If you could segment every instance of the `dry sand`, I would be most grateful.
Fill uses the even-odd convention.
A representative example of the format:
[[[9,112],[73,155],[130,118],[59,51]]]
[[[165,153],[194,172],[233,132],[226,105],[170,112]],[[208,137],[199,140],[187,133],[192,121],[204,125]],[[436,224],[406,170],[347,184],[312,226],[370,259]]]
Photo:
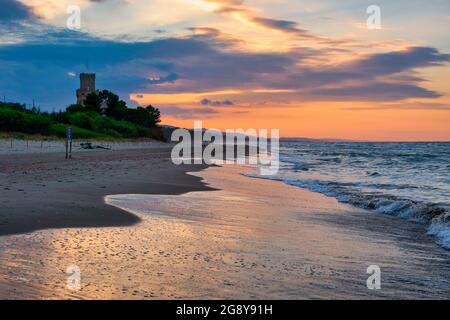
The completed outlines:
[[[160,143],[128,144],[116,145],[111,151],[101,150],[85,151],[75,150],[72,159],[66,161],[64,152],[40,152],[36,150],[27,150],[24,146],[12,154],[0,154],[0,235],[29,232],[40,229],[74,227],[130,225],[138,222],[139,218],[131,214],[104,204],[103,197],[107,195],[128,192],[137,193],[178,194],[193,190],[203,190],[200,179],[185,174],[186,171],[201,169],[187,166],[177,167],[170,162],[170,146]]]
[[[0,139],[0,155],[23,154],[61,153],[65,154],[65,140],[44,140],[40,139],[32,140],[4,139]],[[81,151],[80,144],[86,142],[91,142],[96,145],[108,147],[115,151],[120,150],[128,150],[135,149],[133,150],[152,149],[160,147],[167,147],[166,143],[156,141],[148,139],[150,140],[132,141],[109,141],[73,140],[73,148],[74,152]]]

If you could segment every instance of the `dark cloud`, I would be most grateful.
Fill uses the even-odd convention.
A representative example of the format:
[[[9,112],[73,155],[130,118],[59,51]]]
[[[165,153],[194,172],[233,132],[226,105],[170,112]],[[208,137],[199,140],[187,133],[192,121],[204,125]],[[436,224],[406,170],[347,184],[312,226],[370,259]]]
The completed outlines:
[[[279,20],[267,18],[259,17],[254,17],[253,16],[252,21],[263,26],[274,29],[282,31],[294,33],[298,33],[302,35],[308,35],[308,32],[299,28],[297,23],[292,21],[284,20]]]
[[[434,66],[450,61],[450,55],[440,53],[437,49],[428,47],[411,47],[406,50],[395,52],[391,52],[374,54],[355,62],[348,64],[348,71],[355,70],[359,72],[363,72],[373,74],[392,74],[415,68]]]
[[[341,100],[345,101],[352,100],[379,101],[403,100],[411,97],[432,98],[436,98],[440,96],[440,94],[412,84],[380,83],[375,82],[356,86],[349,86],[337,88],[324,88],[311,90],[308,94],[320,98],[327,100],[331,99],[336,100]]]
[[[169,115],[175,118],[182,119],[193,119],[197,118],[202,119],[211,115],[215,115],[219,113],[219,111],[209,108],[182,108],[175,106],[160,106],[159,108],[164,115]]]
[[[20,2],[16,0],[0,0],[0,22],[4,22],[20,20],[24,20],[36,17],[35,16],[29,7],[26,6]]]
[[[265,53],[243,52],[235,47],[236,43],[214,30],[206,30],[199,36],[195,34],[189,37],[160,39],[146,42],[123,42],[100,39],[83,33],[65,30],[46,30],[44,34],[36,34],[33,39],[21,44],[0,46],[0,95],[25,102],[35,98],[44,109],[61,108],[74,101],[74,92],[79,83],[76,78],[67,76],[68,71],[79,73],[85,71],[88,60],[91,71],[97,72],[98,88],[108,88],[125,98],[131,93],[160,93],[205,92],[212,90],[268,88],[275,89],[289,89],[291,93],[270,94],[260,95],[264,101],[272,99],[285,100],[325,99],[342,100],[397,100],[415,97],[434,98],[440,94],[420,87],[423,79],[416,76],[416,69],[442,64],[450,61],[450,56],[430,47],[414,47],[401,51],[367,55],[349,63],[332,65],[332,61],[326,66],[310,66],[306,59],[323,55],[327,57],[327,52],[308,48],[298,48],[286,53]],[[205,93],[205,100],[199,103],[205,106],[227,105],[231,102],[210,100]],[[211,108],[204,108],[196,111],[208,113]],[[290,27],[288,22],[283,27]]]
[[[417,69],[444,64],[450,61],[450,55],[441,53],[436,48],[422,47],[411,47],[403,51],[374,54],[363,57],[352,62],[330,67],[319,67],[311,68],[307,66],[297,68],[282,78],[277,78],[268,85],[273,88],[298,90],[299,95],[319,99],[356,100],[398,100],[415,97],[428,98],[440,97],[439,93],[422,88],[420,84],[424,79],[420,78],[415,75]],[[354,83],[362,83],[357,85]]]
[[[201,100],[200,103],[201,104],[205,106],[230,106],[234,105],[233,101],[229,100],[218,101],[216,100],[212,100],[205,98]]]
[[[164,76],[158,77],[149,79],[149,83],[150,85],[159,84],[165,83],[172,82],[172,83],[179,79],[179,76],[175,73],[171,72]]]
[[[26,95],[28,100],[34,96],[42,101],[61,101],[62,106],[73,101],[72,95],[77,85],[77,79],[66,79],[67,71],[81,72],[86,70],[86,62],[88,60],[90,68],[98,74],[99,86],[108,88],[126,96],[131,92],[158,92],[162,89],[156,85],[176,82],[180,80],[187,81],[191,85],[171,87],[165,85],[167,91],[206,90],[210,88],[229,87],[245,83],[256,82],[259,74],[284,73],[286,69],[295,64],[295,58],[284,54],[260,54],[233,52],[225,48],[222,39],[219,46],[214,37],[169,38],[146,42],[120,42],[97,39],[88,35],[69,31],[55,31],[48,34],[50,40],[41,39],[37,41],[14,45],[0,46],[0,61],[4,67],[8,66],[9,77],[0,79],[0,90],[15,96]],[[60,38],[58,42],[51,42],[56,38]]]

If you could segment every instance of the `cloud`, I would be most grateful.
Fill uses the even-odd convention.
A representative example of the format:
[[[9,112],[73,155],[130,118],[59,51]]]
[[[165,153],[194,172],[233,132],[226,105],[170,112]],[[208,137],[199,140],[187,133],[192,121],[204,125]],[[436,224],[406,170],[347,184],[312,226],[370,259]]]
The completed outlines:
[[[72,102],[74,90],[78,84],[74,81],[68,82],[67,69],[79,73],[85,71],[87,60],[92,70],[98,74],[99,87],[108,88],[126,96],[132,92],[156,92],[163,90],[181,92],[188,87],[205,90],[209,87],[230,87],[246,81],[254,81],[259,74],[279,73],[296,62],[294,58],[281,54],[260,54],[223,51],[231,48],[233,42],[227,43],[210,36],[199,38],[195,36],[182,38],[170,38],[144,42],[121,42],[99,39],[85,34],[68,31],[55,30],[47,33],[48,39],[40,39],[20,44],[0,46],[0,65],[7,69],[8,78],[4,77],[0,80],[0,90],[16,97],[24,96],[28,99],[33,96],[48,105],[51,101],[60,103],[61,108]],[[173,83],[173,87],[160,85]],[[179,81],[185,85],[178,85]]]
[[[165,76],[160,76],[147,78],[149,79],[149,84],[151,85],[167,83],[172,83],[179,79],[179,77],[176,73],[172,72],[170,72]]]
[[[202,119],[206,117],[215,115],[219,113],[219,111],[209,108],[183,108],[175,106],[163,106],[159,108],[161,109],[162,114],[170,116],[174,118],[181,119],[190,119],[197,118]]]
[[[441,65],[446,62],[450,61],[450,54],[441,54],[436,48],[424,47],[410,47],[401,51],[374,54],[370,55],[363,59],[348,64],[348,70],[355,70],[362,73],[379,74],[381,75],[386,74],[391,74],[400,72],[420,67],[427,67]]]
[[[349,62],[341,63],[330,61],[325,65],[310,64],[309,59],[320,57],[327,60],[329,50],[300,47],[287,52],[260,53],[244,51],[236,46],[236,41],[220,33],[217,29],[208,28],[189,36],[137,42],[101,39],[85,33],[56,29],[48,29],[23,43],[0,46],[0,93],[19,101],[28,101],[34,98],[41,103],[42,109],[63,108],[74,101],[78,80],[67,76],[67,70],[76,73],[85,72],[87,60],[92,71],[97,72],[98,88],[107,88],[120,94],[124,99],[131,94],[170,94],[190,92],[204,92],[239,89],[247,97],[235,96],[247,104],[262,101],[346,100],[369,101],[395,101],[414,97],[427,98],[439,97],[440,93],[421,87],[423,79],[417,76],[417,70],[446,63],[450,60],[450,55],[442,53],[431,47],[411,47],[404,50],[357,56]],[[231,105],[232,101],[222,96],[213,100],[206,93],[200,104],[210,107]],[[212,108],[198,109],[209,114]],[[289,28],[289,23],[280,25]]]
[[[268,19],[270,18],[253,17],[253,21],[258,23],[259,24],[267,27],[285,31],[290,32],[297,32],[299,31],[297,23],[292,21],[284,20]]]
[[[216,101],[218,100],[212,100],[205,98],[201,100],[200,103],[201,104],[205,106],[231,106],[235,104],[230,100]]]
[[[294,22],[295,21],[273,19],[260,17],[250,17],[251,20],[259,25],[267,28],[285,32],[295,34],[302,37],[308,37],[312,38],[319,39],[319,38],[313,36],[306,30],[299,28],[298,23]]]
[[[216,3],[229,6],[230,5],[234,5],[238,6],[243,4],[244,2],[244,0],[206,0],[206,2]]]
[[[301,40],[307,40],[317,44],[324,45],[334,46],[339,45],[356,45],[356,41],[349,39],[331,39],[327,37],[320,36],[312,34],[309,30],[304,29],[300,28],[298,23],[293,21],[287,20],[283,20],[260,17],[251,15],[247,13],[247,18],[258,25],[269,29],[281,32],[292,35]]]
[[[373,107],[350,107],[344,108],[345,110],[356,111],[379,110],[450,110],[450,104],[438,103],[410,102],[406,103],[383,103]]]
[[[215,0],[205,0],[208,2],[212,2],[221,4],[221,6],[216,12],[233,16],[237,14],[239,18],[263,28],[284,33],[295,37],[301,40],[306,40],[322,45],[356,45],[355,41],[347,39],[331,39],[326,37],[315,35],[308,30],[300,27],[298,22],[289,20],[277,19],[259,16],[253,11],[244,5],[244,1],[235,0],[237,1]]]
[[[441,96],[441,94],[421,87],[422,78],[415,76],[416,70],[432,66],[442,65],[450,61],[450,55],[441,53],[436,48],[422,47],[412,47],[399,51],[366,55],[350,62],[327,67],[322,66],[314,67],[303,66],[301,72],[296,68],[282,79],[277,79],[268,86],[275,88],[291,89],[298,90],[298,94],[313,99],[326,99],[369,100],[399,100],[412,97],[433,98]]]
[[[20,2],[16,0],[0,0],[0,22],[4,22],[20,20],[30,19],[35,17],[30,8]]]
[[[337,88],[328,88],[314,89],[309,92],[309,94],[328,101],[329,99],[345,101],[353,100],[376,101],[391,101],[408,99],[412,97],[429,98],[436,98],[441,96],[440,94],[430,90],[411,84],[381,83],[375,83],[377,82],[355,86],[349,86]]]

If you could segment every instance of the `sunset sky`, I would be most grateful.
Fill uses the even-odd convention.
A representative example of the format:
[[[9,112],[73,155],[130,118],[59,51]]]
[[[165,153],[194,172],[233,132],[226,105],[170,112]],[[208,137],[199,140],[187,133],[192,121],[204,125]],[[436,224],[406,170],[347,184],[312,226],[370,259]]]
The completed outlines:
[[[205,127],[220,129],[247,128],[278,128],[284,137],[336,138],[366,140],[450,140],[450,0],[370,0],[322,1],[311,0],[20,0],[0,0],[0,97],[29,104],[34,99],[43,110],[59,110],[74,102],[79,72],[96,72],[98,89],[108,89],[117,93],[132,105],[152,104],[162,110],[164,124],[192,127],[194,120],[203,120]],[[81,29],[75,32],[66,27],[68,5],[78,5],[81,9]],[[381,8],[381,29],[369,30],[366,25],[367,7],[374,4]]]

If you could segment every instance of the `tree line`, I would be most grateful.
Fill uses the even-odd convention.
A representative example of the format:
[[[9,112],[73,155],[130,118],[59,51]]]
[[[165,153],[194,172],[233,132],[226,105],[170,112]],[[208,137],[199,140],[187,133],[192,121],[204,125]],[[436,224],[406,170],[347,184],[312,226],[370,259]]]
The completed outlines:
[[[83,105],[70,105],[65,111],[53,112],[43,112],[34,107],[29,109],[24,105],[19,103],[8,103],[0,102],[0,131],[13,133],[36,134],[47,136],[65,137],[67,128],[72,126],[74,138],[152,138],[162,140],[162,130],[158,127],[161,115],[158,109],[150,105],[145,107],[129,108],[125,101],[121,100],[119,96],[107,90],[88,94]]]

